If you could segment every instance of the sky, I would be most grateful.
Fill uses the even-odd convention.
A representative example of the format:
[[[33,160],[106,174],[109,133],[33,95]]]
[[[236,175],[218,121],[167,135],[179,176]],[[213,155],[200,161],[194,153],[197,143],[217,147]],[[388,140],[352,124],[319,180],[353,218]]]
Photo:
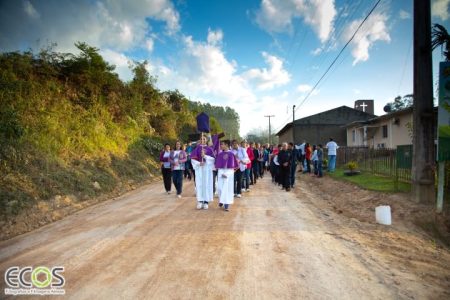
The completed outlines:
[[[56,51],[77,53],[74,42],[81,41],[99,48],[104,59],[116,66],[116,71],[123,81],[131,80],[130,62],[147,60],[149,73],[157,78],[157,87],[162,90],[178,90],[191,100],[232,107],[240,114],[241,136],[251,131],[268,129],[268,115],[272,115],[272,132],[276,132],[292,120],[292,107],[296,104],[296,119],[345,105],[352,107],[357,99],[375,99],[375,114],[382,115],[384,105],[399,95],[411,94],[413,90],[413,51],[412,47],[413,27],[412,0],[382,0],[317,87],[313,88],[378,0],[133,0],[0,0],[0,52],[32,49],[36,51],[52,43],[57,43]],[[449,0],[432,0],[432,23],[439,23],[450,29]],[[433,52],[433,65],[435,77],[442,57],[440,50]]]

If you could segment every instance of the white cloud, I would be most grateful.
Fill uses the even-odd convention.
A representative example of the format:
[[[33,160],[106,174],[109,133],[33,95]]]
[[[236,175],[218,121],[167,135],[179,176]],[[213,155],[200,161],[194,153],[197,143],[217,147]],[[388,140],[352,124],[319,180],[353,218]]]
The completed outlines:
[[[352,90],[355,95],[357,95],[361,94],[361,90],[357,89],[354,89]]]
[[[408,12],[404,10],[400,10],[399,15],[400,19],[405,20],[405,19],[409,19],[411,18],[411,14]]]
[[[316,89],[312,91],[313,87],[313,86],[306,84],[299,84],[301,85],[297,86],[296,90],[302,94],[304,94],[297,100],[302,101],[307,94],[311,92],[311,95],[309,96],[314,96],[319,94],[320,90]]]
[[[216,31],[214,31],[209,28],[208,31],[207,42],[212,45],[216,45],[221,43],[223,39],[223,33],[220,29]]]
[[[279,58],[275,56],[269,54],[265,52],[262,52],[262,55],[269,68],[265,68],[259,69],[255,68],[247,71],[243,74],[243,77],[255,83],[257,89],[262,90],[269,90],[274,88],[280,86],[287,84],[290,80],[290,75],[283,67],[283,61]]]
[[[27,15],[32,18],[34,18],[36,19],[40,17],[40,15],[36,10],[32,4],[28,1],[24,1],[23,4],[24,10]]]
[[[189,36],[182,37],[183,48],[169,66],[162,62],[152,61],[149,70],[152,74],[158,77],[157,85],[160,89],[165,90],[176,88],[193,101],[209,102],[214,105],[229,106],[236,110],[240,116],[241,122],[241,134],[245,134],[255,126],[255,121],[267,122],[263,115],[271,112],[276,114],[282,112],[288,103],[289,92],[285,90],[276,96],[267,96],[267,89],[284,84],[289,80],[289,76],[283,68],[282,59],[264,52],[262,56],[267,66],[266,68],[253,68],[243,71],[236,61],[226,57],[222,48],[222,38],[218,39],[216,34],[211,34],[211,30],[204,41],[198,41]],[[257,95],[257,88],[265,89],[264,95]]]
[[[353,65],[357,64],[359,62],[363,62],[369,60],[369,50],[375,42],[379,41],[383,41],[390,42],[390,37],[386,23],[388,19],[387,15],[381,13],[377,13],[370,16],[361,28],[351,43],[352,50],[351,53],[354,58]],[[355,20],[349,24],[345,30],[344,39],[347,40],[353,35],[362,20]]]
[[[119,76],[122,79],[126,81],[127,81],[133,78],[132,72],[129,67],[129,63],[131,60],[123,54],[109,49],[104,49],[106,50],[100,50],[100,54],[104,59],[107,62],[116,66],[115,71]]]
[[[307,84],[302,84],[297,87],[297,91],[301,92],[299,93],[304,93],[308,92],[312,90],[312,86],[311,86]]]
[[[320,54],[320,52],[321,54],[323,50],[322,47],[319,47],[317,48],[310,53],[315,56],[316,56]]]
[[[145,43],[146,49],[150,52],[152,52],[154,47],[154,42],[152,38],[147,38],[146,42]]]
[[[96,47],[113,49],[117,51],[122,51],[145,46],[146,38],[151,31],[151,21],[161,21],[165,23],[165,32],[170,35],[176,33],[180,28],[179,15],[170,0],[140,0],[132,1],[118,0],[114,1],[106,0],[91,1],[87,0],[74,1],[68,0],[49,0],[45,1],[24,1],[12,1],[2,4],[0,11],[0,28],[9,28],[1,31],[0,38],[0,51],[13,51],[25,47],[37,47],[31,43],[37,40],[56,42],[60,51],[73,51],[75,42],[82,41]],[[24,41],[30,43],[24,46]]]
[[[294,18],[302,18],[306,24],[310,25],[316,33],[321,42],[325,42],[329,37],[333,29],[333,24],[336,13],[336,9],[334,4],[334,0],[262,0],[260,8],[256,13],[256,23],[263,29],[271,33],[278,32],[287,32],[292,31],[292,22]]]
[[[176,88],[194,100],[201,99],[207,99],[210,103],[215,104],[228,105],[234,108],[237,103],[255,103],[256,97],[244,78],[238,72],[237,62],[226,59],[220,45],[214,45],[207,42],[196,41],[190,36],[185,36],[182,40],[184,47],[181,53],[177,55],[172,67],[167,66],[160,62],[153,62],[152,70],[158,77],[158,86],[162,89],[172,89]]]
[[[310,0],[309,4],[306,4],[306,10],[304,16],[306,23],[312,25],[314,30],[316,31],[321,41],[322,42],[326,41],[333,29],[333,21],[336,14],[336,10],[334,4],[334,0]]]
[[[446,21],[449,17],[449,10],[450,0],[434,0],[432,3],[431,10],[432,16],[440,18],[442,21]]]

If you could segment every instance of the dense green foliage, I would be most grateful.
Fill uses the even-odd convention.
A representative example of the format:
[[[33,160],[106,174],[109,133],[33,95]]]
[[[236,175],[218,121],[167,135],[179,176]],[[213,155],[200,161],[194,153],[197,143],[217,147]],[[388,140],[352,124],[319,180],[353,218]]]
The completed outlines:
[[[141,181],[149,178],[158,169],[154,159],[165,141],[173,143],[176,139],[187,140],[188,135],[196,131],[195,115],[204,108],[210,109],[212,132],[219,132],[226,127],[231,127],[238,132],[239,122],[237,114],[231,109],[193,103],[178,91],[161,91],[156,88],[155,79],[146,69],[146,62],[134,62],[131,67],[135,77],[129,82],[122,82],[114,71],[115,67],[104,60],[97,49],[84,43],[76,43],[80,54],[58,53],[49,48],[37,54],[30,51],[21,53],[15,52],[0,54],[0,213],[16,212],[37,200],[47,199],[58,194],[72,194],[82,199],[115,189],[119,182],[126,180]],[[103,189],[93,189],[93,182],[98,182]],[[216,120],[213,112],[219,112]]]
[[[442,54],[445,60],[446,61],[450,61],[450,35],[445,27],[439,24],[433,24],[432,29],[432,50],[434,50],[439,47],[441,47]]]
[[[220,125],[227,138],[234,139],[239,139],[239,116],[236,111],[229,107],[213,106],[208,103],[204,104],[197,102],[189,102],[188,108],[192,111],[198,113],[203,111],[204,112],[215,119]]]
[[[407,108],[412,107],[413,103],[413,95],[411,94],[410,94],[403,96],[404,97],[398,96],[396,97],[393,102],[389,102],[386,106],[387,106],[391,109],[388,109],[388,112],[393,112],[403,110]]]

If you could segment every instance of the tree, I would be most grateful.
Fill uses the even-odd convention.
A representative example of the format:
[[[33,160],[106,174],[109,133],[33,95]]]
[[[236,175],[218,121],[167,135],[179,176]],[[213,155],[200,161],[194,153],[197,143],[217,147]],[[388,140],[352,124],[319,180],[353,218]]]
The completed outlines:
[[[450,36],[447,30],[442,25],[438,24],[434,24],[432,28],[432,50],[434,50],[441,45],[442,53],[446,61],[450,61]]]
[[[393,112],[402,110],[411,107],[413,104],[414,97],[413,94],[409,94],[402,97],[400,95],[395,98],[393,102],[391,102],[387,103],[384,109],[387,112]]]
[[[268,143],[269,138],[268,136],[269,134],[268,129],[260,127],[258,128],[254,128],[250,130],[247,134],[245,138],[247,141],[252,142],[264,144]],[[271,141],[272,140],[273,141],[277,140],[277,136],[272,135]]]
[[[163,93],[168,103],[172,108],[175,112],[179,112],[183,110],[186,110],[187,106],[187,101],[188,101],[183,94],[182,94],[177,90],[173,91],[167,91]]]
[[[226,138],[233,139],[240,139],[239,134],[240,121],[238,113],[233,109],[229,107],[213,106],[208,103],[204,104],[197,102],[188,101],[187,103],[188,109],[196,114],[203,112],[216,119],[225,134]]]

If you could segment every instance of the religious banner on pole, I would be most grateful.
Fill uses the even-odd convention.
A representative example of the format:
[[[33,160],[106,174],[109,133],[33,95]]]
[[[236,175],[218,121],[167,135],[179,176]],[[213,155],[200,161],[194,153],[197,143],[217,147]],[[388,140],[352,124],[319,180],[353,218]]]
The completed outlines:
[[[202,112],[199,114],[198,114],[196,118],[197,122],[197,130],[202,133],[209,133],[210,131],[209,117],[206,113]]]
[[[438,119],[438,151],[437,160],[441,162],[450,160],[450,62],[440,62],[439,91],[439,96]]]

